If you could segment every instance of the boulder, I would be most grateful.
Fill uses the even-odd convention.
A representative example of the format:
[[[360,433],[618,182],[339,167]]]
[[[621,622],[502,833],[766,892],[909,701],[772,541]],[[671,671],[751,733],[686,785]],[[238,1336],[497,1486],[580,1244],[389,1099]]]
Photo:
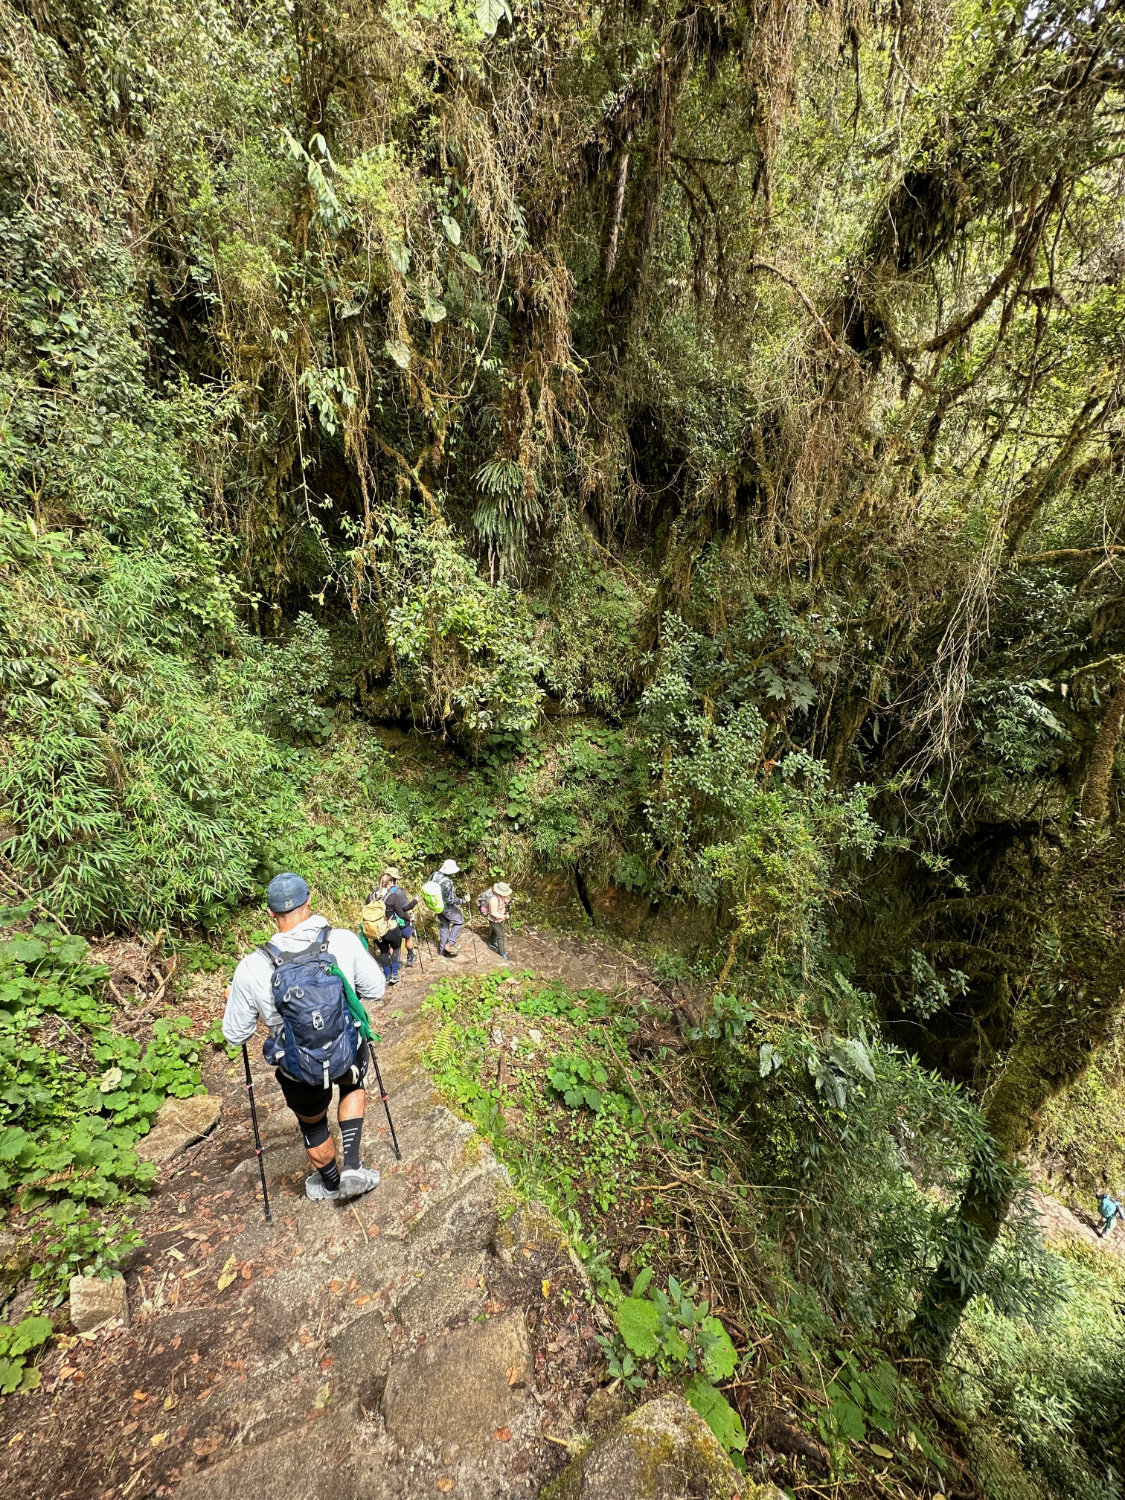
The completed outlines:
[[[430,1341],[391,1367],[383,1398],[383,1414],[388,1434],[406,1450],[424,1446],[440,1451],[447,1459],[462,1453],[483,1455],[495,1447],[494,1429],[510,1422],[518,1411],[531,1379],[531,1354],[522,1310],[513,1310]]]
[[[243,1448],[221,1447],[206,1467],[184,1475],[174,1491],[179,1500],[225,1500],[245,1496],[260,1500],[359,1500],[359,1494],[370,1495],[372,1491],[359,1489],[346,1439],[338,1422],[328,1420],[307,1424],[281,1435]]]
[[[750,1484],[738,1473],[702,1418],[678,1395],[666,1395],[642,1404],[568,1467],[558,1479],[543,1492],[542,1500],[736,1500],[769,1500],[775,1488]]]
[[[127,1324],[129,1320],[128,1303],[124,1277],[119,1273],[107,1280],[91,1276],[77,1275],[71,1278],[69,1289],[70,1303],[70,1320],[79,1333],[87,1332],[115,1319]]]
[[[354,1320],[329,1342],[329,1353],[333,1361],[327,1376],[333,1388],[334,1401],[342,1394],[357,1395],[364,1407],[375,1410],[391,1362],[392,1348],[381,1314],[375,1312],[365,1314]]]
[[[395,1314],[401,1322],[415,1333],[434,1334],[478,1311],[484,1296],[483,1280],[484,1257],[481,1251],[450,1254],[448,1259],[431,1264],[420,1281],[398,1301]]]
[[[174,1158],[214,1128],[221,1114],[222,1103],[218,1095],[198,1094],[188,1098],[168,1098],[160,1108],[154,1126],[136,1145],[136,1154],[140,1159],[160,1165]]]

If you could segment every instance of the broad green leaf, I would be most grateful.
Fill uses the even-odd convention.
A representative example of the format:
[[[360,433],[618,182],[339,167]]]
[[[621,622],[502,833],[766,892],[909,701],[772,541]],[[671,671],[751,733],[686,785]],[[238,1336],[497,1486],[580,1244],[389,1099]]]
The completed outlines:
[[[461,236],[460,226],[456,219],[449,215],[442,215],[441,222],[445,235],[452,245],[456,247],[460,244]]]
[[[776,1071],[782,1066],[782,1058],[771,1043],[762,1043],[759,1050],[759,1074],[763,1078]]]
[[[726,1379],[732,1375],[738,1364],[737,1352],[727,1332],[719,1319],[712,1316],[705,1318],[701,1326],[704,1346],[703,1366],[706,1373],[714,1380]]]
[[[384,346],[385,351],[395,364],[404,370],[409,368],[411,357],[411,347],[403,340],[387,340]]]
[[[633,1285],[632,1293],[634,1297],[642,1297],[652,1280],[654,1273],[652,1267],[645,1267],[638,1275]]]
[[[482,265],[474,254],[463,249],[460,253],[460,257],[463,263],[471,270],[477,274],[482,274]]]
[[[444,303],[431,293],[427,291],[422,308],[422,316],[432,323],[443,321],[447,315],[447,309]]]
[[[477,13],[478,24],[486,36],[494,36],[501,20],[506,18],[510,21],[512,17],[506,0],[478,0]]]
[[[17,1356],[41,1345],[52,1334],[53,1326],[49,1318],[37,1316],[23,1320],[15,1326],[10,1343],[9,1353]]]
[[[724,1449],[740,1451],[746,1447],[747,1439],[741,1418],[722,1394],[704,1376],[696,1374],[685,1386],[684,1395],[687,1401],[704,1420]]]
[[[3,955],[12,958],[30,968],[38,963],[47,955],[48,949],[46,943],[35,937],[16,937],[3,945]]]
[[[0,1160],[13,1161],[17,1159],[28,1145],[32,1144],[32,1137],[21,1126],[8,1125],[0,1134]]]
[[[647,1359],[656,1355],[658,1346],[659,1314],[657,1309],[651,1302],[630,1296],[619,1303],[615,1314],[618,1328],[628,1348],[640,1358]]]
[[[862,1413],[852,1400],[836,1387],[831,1387],[828,1394],[832,1399],[831,1412],[837,1431],[846,1439],[861,1441],[865,1440],[867,1429]]]

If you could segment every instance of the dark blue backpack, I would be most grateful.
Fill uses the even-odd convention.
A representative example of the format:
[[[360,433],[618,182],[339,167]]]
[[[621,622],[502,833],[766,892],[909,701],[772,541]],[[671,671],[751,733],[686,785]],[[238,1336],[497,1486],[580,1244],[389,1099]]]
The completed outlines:
[[[293,953],[281,953],[269,942],[260,948],[272,964],[271,995],[283,1022],[283,1039],[268,1038],[262,1052],[268,1064],[281,1066],[285,1074],[315,1086],[329,1087],[330,1081],[346,1073],[356,1060],[359,1044],[359,1031],[348,1005],[342,977],[333,971],[336,963],[328,949],[329,927],[325,927],[316,941],[307,948]]]

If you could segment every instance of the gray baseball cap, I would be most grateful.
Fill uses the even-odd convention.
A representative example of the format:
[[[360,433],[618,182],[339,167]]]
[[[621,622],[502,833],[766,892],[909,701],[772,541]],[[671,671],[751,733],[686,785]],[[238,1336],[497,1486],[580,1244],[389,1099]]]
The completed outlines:
[[[301,907],[309,900],[310,892],[307,882],[301,877],[291,872],[285,872],[273,877],[267,888],[267,904],[270,911],[279,916],[287,914]]]

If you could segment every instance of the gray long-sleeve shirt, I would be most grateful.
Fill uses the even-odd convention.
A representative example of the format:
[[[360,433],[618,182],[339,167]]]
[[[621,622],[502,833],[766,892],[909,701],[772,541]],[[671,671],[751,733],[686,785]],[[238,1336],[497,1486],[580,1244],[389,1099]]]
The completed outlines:
[[[240,961],[232,980],[222,1023],[223,1035],[231,1045],[240,1045],[255,1034],[259,1015],[272,1033],[282,1029],[282,1019],[273,1003],[270,985],[273,969],[267,956],[255,949]],[[345,929],[330,928],[328,950],[361,999],[376,1001],[384,996],[385,984],[382,967],[365,949],[356,933]],[[275,948],[282,953],[296,952],[311,945],[329,923],[323,916],[313,915],[290,931],[276,934],[271,940]]]

